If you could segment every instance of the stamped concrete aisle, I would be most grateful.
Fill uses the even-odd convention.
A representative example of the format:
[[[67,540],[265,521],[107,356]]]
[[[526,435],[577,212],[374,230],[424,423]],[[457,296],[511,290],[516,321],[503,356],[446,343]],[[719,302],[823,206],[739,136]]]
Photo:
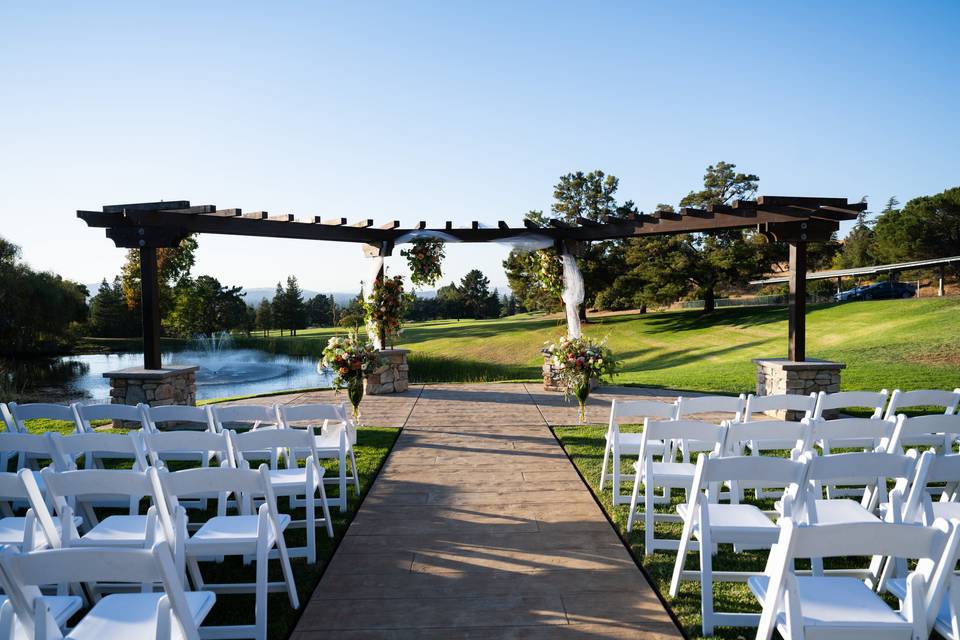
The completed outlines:
[[[396,404],[404,428],[383,469],[346,534],[296,628],[293,639],[360,638],[677,638],[682,637],[548,428],[547,420],[574,420],[575,412],[557,396],[539,392],[531,384],[430,386],[411,391],[405,404]],[[602,420],[603,408],[599,405],[596,416]]]

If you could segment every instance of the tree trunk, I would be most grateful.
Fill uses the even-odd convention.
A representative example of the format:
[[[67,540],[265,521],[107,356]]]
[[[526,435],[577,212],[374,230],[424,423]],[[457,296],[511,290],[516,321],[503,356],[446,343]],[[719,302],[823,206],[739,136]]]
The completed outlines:
[[[640,307],[639,312],[641,314],[646,314],[647,312],[647,307],[646,303],[642,303]]]
[[[712,313],[715,309],[715,294],[713,286],[710,286],[704,290],[704,313]]]

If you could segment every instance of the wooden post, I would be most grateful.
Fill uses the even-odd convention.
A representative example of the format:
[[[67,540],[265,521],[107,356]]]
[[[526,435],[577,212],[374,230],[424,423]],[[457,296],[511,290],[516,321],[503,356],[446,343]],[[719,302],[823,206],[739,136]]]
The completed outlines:
[[[160,345],[160,319],[159,296],[157,265],[157,251],[155,247],[142,246],[139,250],[140,254],[141,298],[144,360],[144,369],[162,369]]]
[[[805,319],[806,297],[807,249],[807,241],[789,241],[789,264],[790,268],[788,306],[789,313],[788,328],[789,343],[788,352],[788,359],[795,362],[805,362]]]
[[[380,349],[387,349],[386,338],[386,332],[384,324],[379,325],[379,333]],[[381,262],[380,268],[378,272],[377,278],[383,280],[385,277],[385,262]]]

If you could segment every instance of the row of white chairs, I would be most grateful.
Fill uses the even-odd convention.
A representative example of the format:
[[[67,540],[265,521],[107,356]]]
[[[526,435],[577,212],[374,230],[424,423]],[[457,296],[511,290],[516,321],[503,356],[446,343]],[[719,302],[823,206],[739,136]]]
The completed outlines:
[[[73,422],[77,436],[96,433],[91,424],[97,421],[110,420],[138,427],[144,435],[178,430],[204,432],[213,435],[223,433],[225,429],[259,431],[318,427],[315,442],[318,458],[336,460],[339,466],[337,476],[324,478],[324,483],[338,485],[339,493],[330,503],[341,512],[347,509],[348,484],[359,491],[354,448],[356,441],[356,427],[347,417],[343,404],[265,405],[209,405],[202,407],[175,405],[152,407],[147,405],[93,404],[62,405],[43,403],[24,404],[11,403],[0,406],[7,432],[0,435],[0,469],[7,470],[12,457],[17,459],[17,468],[24,468],[39,456],[50,458],[49,452],[31,450],[44,444],[30,444],[26,422],[36,419],[52,419]],[[177,451],[172,448],[161,455],[163,460],[198,460],[203,467],[215,458],[216,449],[187,448]],[[90,468],[101,465],[100,461],[108,451],[86,448],[86,465]],[[76,457],[82,452],[78,449],[71,454]],[[25,437],[18,439],[10,437],[18,434]],[[79,447],[82,440],[76,440],[75,445]],[[265,451],[265,456],[276,448]],[[142,465],[144,461],[134,460]]]
[[[24,517],[8,516],[0,518],[0,543],[26,554],[45,548],[90,548],[100,550],[104,559],[117,549],[137,548],[148,550],[161,541],[168,546],[182,585],[192,584],[198,592],[232,593],[255,592],[255,624],[203,629],[205,637],[266,637],[267,592],[285,590],[294,609],[299,605],[289,558],[303,555],[309,563],[316,560],[315,526],[324,524],[329,537],[334,535],[322,480],[323,470],[316,462],[315,438],[310,430],[280,429],[239,433],[175,432],[159,433],[132,431],[128,435],[94,434],[27,436],[20,434],[0,434],[49,440],[52,461],[60,460],[66,471],[47,466],[37,474],[26,468],[16,473],[0,473],[0,496],[11,514],[19,500],[29,506]],[[70,463],[70,450],[65,444],[85,440],[96,449],[117,453],[135,452],[142,438],[153,465],[130,470],[76,469]],[[210,584],[204,581],[199,562],[234,555],[255,562],[256,580],[249,584]],[[167,451],[183,451],[185,446],[213,451],[223,460],[219,466],[200,467],[170,472],[160,458]],[[244,456],[280,447],[290,462],[283,470],[263,464],[253,471]],[[305,510],[305,519],[297,522],[278,509],[277,496],[297,497]],[[106,498],[129,504],[129,512],[98,519],[95,509]],[[306,529],[306,547],[288,550],[283,533],[297,525]],[[196,505],[205,510],[207,500],[216,500],[216,516],[201,513],[197,522],[191,522],[187,509]],[[268,559],[280,559],[283,581],[268,582]],[[147,496],[152,504],[144,515],[140,513],[140,501]],[[298,452],[306,452],[305,467],[297,464]],[[119,581],[130,583],[141,582],[131,574]],[[320,506],[324,517],[317,520],[314,507]],[[71,595],[60,589],[57,596]],[[63,600],[48,603],[52,608]]]

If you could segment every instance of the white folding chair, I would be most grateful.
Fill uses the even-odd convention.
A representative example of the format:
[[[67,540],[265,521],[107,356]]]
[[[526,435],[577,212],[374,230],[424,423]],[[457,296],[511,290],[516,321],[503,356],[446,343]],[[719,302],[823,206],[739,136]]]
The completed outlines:
[[[54,625],[63,633],[70,618],[83,607],[84,601],[82,597],[77,595],[40,595]],[[31,635],[17,617],[14,611],[12,602],[8,595],[0,595],[0,638],[12,640],[31,640]],[[0,564],[0,590],[5,594],[16,593],[16,588],[10,580],[5,575],[2,564]],[[18,550],[13,547],[5,547],[11,552]],[[0,547],[1,553],[4,547]]]
[[[276,430],[281,428],[278,412],[276,405],[235,405],[229,406],[211,405],[211,411],[216,431],[232,430],[238,433],[246,431],[269,430]],[[247,451],[245,457],[248,462],[255,460],[268,460],[271,468],[276,468],[278,462],[276,458],[277,448],[260,451]]]
[[[896,388],[891,395],[884,417],[890,420],[905,408],[928,407],[938,407],[943,409],[943,413],[948,415],[955,414],[960,403],[960,388],[952,391],[940,390],[924,390],[902,391]]]
[[[810,393],[809,395],[787,394],[759,395],[749,394],[746,399],[743,417],[744,422],[754,421],[755,414],[762,413],[768,414],[775,412],[774,417],[785,421],[792,417],[807,418],[813,417],[817,399],[817,393]]]
[[[78,432],[93,433],[95,430],[91,423],[100,420],[109,420],[126,424],[127,428],[134,429],[148,429],[144,414],[145,405],[103,404],[85,404],[77,403],[72,405],[75,413],[75,419],[78,425]]]
[[[316,453],[320,459],[332,459],[338,462],[338,474],[336,478],[323,478],[326,484],[337,484],[339,490],[337,498],[328,498],[330,505],[335,506],[342,512],[346,510],[348,501],[347,490],[348,481],[353,484],[355,492],[359,494],[360,488],[354,452],[350,434],[351,424],[345,417],[343,405],[315,404],[303,405],[279,405],[279,415],[283,428],[300,428],[296,423],[308,423],[304,426],[315,427],[318,423],[322,424],[319,435],[316,435]],[[309,452],[298,452],[298,456],[306,457]],[[350,468],[346,463],[348,457],[350,461]]]
[[[150,507],[145,515],[140,515],[139,509],[141,498],[154,496],[153,487],[145,471],[111,470],[94,469],[57,472],[47,468],[41,472],[50,498],[61,521],[71,521],[75,511],[81,513],[84,519],[82,527],[70,527],[62,537],[62,546],[93,547],[131,547],[150,548],[156,542],[164,539],[164,533],[157,518],[155,507]],[[130,508],[127,514],[110,514],[101,520],[96,514],[94,506],[105,499],[115,499],[123,497]],[[36,510],[38,505],[31,503]]]
[[[315,438],[311,429],[271,429],[267,430],[253,430],[243,433],[227,432],[238,466],[243,466],[247,451],[259,454],[265,450],[283,449],[285,453],[286,469],[275,465],[267,472],[275,495],[287,497],[292,504],[295,498],[300,498],[305,506],[305,520],[290,520],[289,528],[306,528],[306,546],[302,548],[288,548],[289,557],[305,557],[310,564],[316,562],[316,525],[324,524],[329,538],[333,538],[334,533],[323,481],[324,469],[317,464]],[[315,513],[318,490],[323,519],[317,522]],[[305,459],[303,468],[299,466],[297,451],[306,451],[310,453]]]
[[[70,467],[70,461],[60,458],[50,438],[45,435],[16,432],[2,432],[0,436],[0,452],[6,455],[7,465],[10,459],[17,458],[16,470],[24,468],[39,468],[40,461],[49,461],[55,468],[64,470]]]
[[[182,405],[166,405],[154,407],[143,404],[140,405],[143,419],[145,424],[145,430],[156,432],[163,431],[186,430],[216,432],[216,428],[214,423],[210,406],[201,407]]]
[[[283,533],[290,521],[290,516],[278,512],[267,465],[261,465],[259,470],[224,468],[199,468],[173,472],[153,467],[147,471],[155,488],[154,499],[168,540],[174,541],[177,566],[183,558],[195,589],[226,593],[255,593],[255,624],[209,627],[206,635],[219,638],[252,637],[258,640],[266,640],[267,624],[267,596],[269,591],[286,591],[292,608],[300,607]],[[256,576],[253,584],[205,584],[198,562],[227,555],[254,557]],[[205,521],[193,535],[187,534],[187,522],[180,504],[181,497],[205,495],[219,493],[217,515]],[[284,578],[283,582],[268,582],[268,561],[270,557],[279,557]],[[240,511],[238,515],[227,515],[226,496],[233,493]],[[254,515],[249,508],[254,498],[262,498],[263,502]]]
[[[185,592],[177,576],[170,552],[166,545],[159,544],[150,549],[59,549],[22,554],[7,550],[0,555],[0,565],[12,589],[10,600],[14,615],[31,637],[48,639],[67,638],[71,640],[127,640],[133,638],[143,638],[200,640],[199,625],[213,606],[216,596],[210,592]],[[38,588],[42,585],[53,582],[104,582],[108,581],[163,585],[163,592],[109,594],[98,601],[66,636],[62,635],[45,599]]]
[[[621,473],[621,456],[635,456],[639,455],[642,438],[642,433],[627,433],[620,430],[620,422],[631,422],[645,424],[649,418],[660,419],[674,419],[676,411],[676,404],[649,400],[612,400],[608,429],[605,436],[605,447],[599,488],[602,492],[608,479],[613,485],[613,504],[626,504],[630,502],[629,495],[621,493],[621,483],[630,480],[631,475]],[[662,448],[657,454],[662,455],[663,442],[658,443],[648,442],[652,452],[658,445]]]
[[[960,453],[933,457],[925,479],[926,485],[923,495],[923,523],[929,525],[935,518],[960,519]],[[935,493],[939,494],[938,500],[932,500]]]
[[[813,418],[802,421],[810,425],[809,438],[806,449],[811,450],[818,445],[824,456],[831,455],[834,449],[851,449],[864,451],[895,450],[900,444],[893,440],[897,423],[879,418],[848,418],[828,420]],[[827,485],[827,492],[829,497],[858,495],[848,489],[839,489],[832,485]]]
[[[688,502],[677,506],[677,511],[683,521],[683,530],[675,563],[670,589],[670,597],[677,597],[681,579],[699,579],[701,586],[702,632],[712,636],[714,625],[735,626],[756,626],[759,615],[746,613],[715,612],[713,601],[713,581],[744,581],[752,572],[713,572],[712,557],[718,544],[733,544],[736,548],[770,548],[779,538],[779,528],[763,511],[751,504],[719,503],[716,493],[723,482],[744,483],[761,483],[788,487],[784,501],[787,514],[793,496],[797,495],[806,471],[804,463],[783,458],[745,456],[741,457],[713,458],[699,454],[694,481]],[[688,550],[699,550],[700,571],[683,570]]]
[[[51,515],[32,471],[24,469],[16,473],[0,472],[0,498],[6,505],[5,512],[10,514],[0,518],[0,546],[10,546],[26,552],[50,547],[60,547],[62,542],[62,533],[80,524],[82,520],[64,515],[55,520]],[[14,502],[29,505],[23,517],[14,516],[12,506]]]
[[[955,525],[939,519],[932,527],[887,523],[856,523],[798,526],[788,517],[781,521],[780,537],[771,551],[764,575],[749,578],[747,584],[763,607],[756,639],[770,640],[775,629],[786,640],[819,638],[826,639],[918,640],[928,637],[951,573],[946,567],[956,555],[959,534]],[[820,574],[806,576],[796,575],[794,568],[795,560],[803,558],[857,556],[865,555],[918,558],[916,568],[907,579],[908,588],[899,611],[893,609],[865,583],[853,577],[827,576]]]
[[[804,452],[810,438],[809,434],[810,428],[808,423],[783,420],[755,420],[746,422],[735,422],[728,425],[722,456],[742,456],[748,451],[751,456],[759,457],[765,452],[776,452],[788,450],[794,458]],[[775,485],[761,486],[753,483],[745,485],[733,480],[729,482],[732,493],[731,500],[737,502],[742,494],[743,489],[753,488],[758,499],[779,497],[783,488]]]
[[[77,459],[83,456],[85,469],[103,468],[102,459],[129,460],[133,470],[144,471],[148,465],[146,453],[139,431],[131,431],[126,434],[90,432],[84,432],[62,436],[58,433],[48,434],[59,457],[71,469],[77,469]]]
[[[205,431],[142,431],[141,436],[152,466],[165,467],[167,462],[184,461],[198,461],[201,468],[220,466],[237,467],[226,433],[221,432]],[[208,507],[208,500],[216,495],[196,496],[196,499],[183,501],[184,506],[205,511]]]
[[[707,443],[712,442],[718,454],[723,444],[727,427],[704,422],[687,420],[647,421],[638,458],[634,464],[635,472],[627,529],[631,532],[636,517],[642,514],[644,519],[645,555],[650,555],[657,549],[677,550],[679,540],[656,538],[654,529],[655,521],[677,522],[679,518],[675,514],[655,513],[654,508],[656,502],[669,504],[672,489],[682,489],[688,496],[691,489],[696,468],[694,464],[686,462],[677,462],[668,456],[674,452],[667,450],[669,455],[660,461],[655,461],[655,447],[649,447],[647,443],[674,439]],[[638,511],[640,485],[644,486],[643,511]],[[658,486],[664,489],[663,499],[656,501],[655,490]]]
[[[680,396],[677,401],[676,420],[692,419],[723,424],[742,421],[745,407],[746,396],[742,394],[736,397],[715,395],[701,396]],[[683,439],[678,439],[675,443],[679,449],[682,461],[687,463],[691,462],[691,454],[703,452],[711,452],[713,448],[713,442],[700,442]]]

